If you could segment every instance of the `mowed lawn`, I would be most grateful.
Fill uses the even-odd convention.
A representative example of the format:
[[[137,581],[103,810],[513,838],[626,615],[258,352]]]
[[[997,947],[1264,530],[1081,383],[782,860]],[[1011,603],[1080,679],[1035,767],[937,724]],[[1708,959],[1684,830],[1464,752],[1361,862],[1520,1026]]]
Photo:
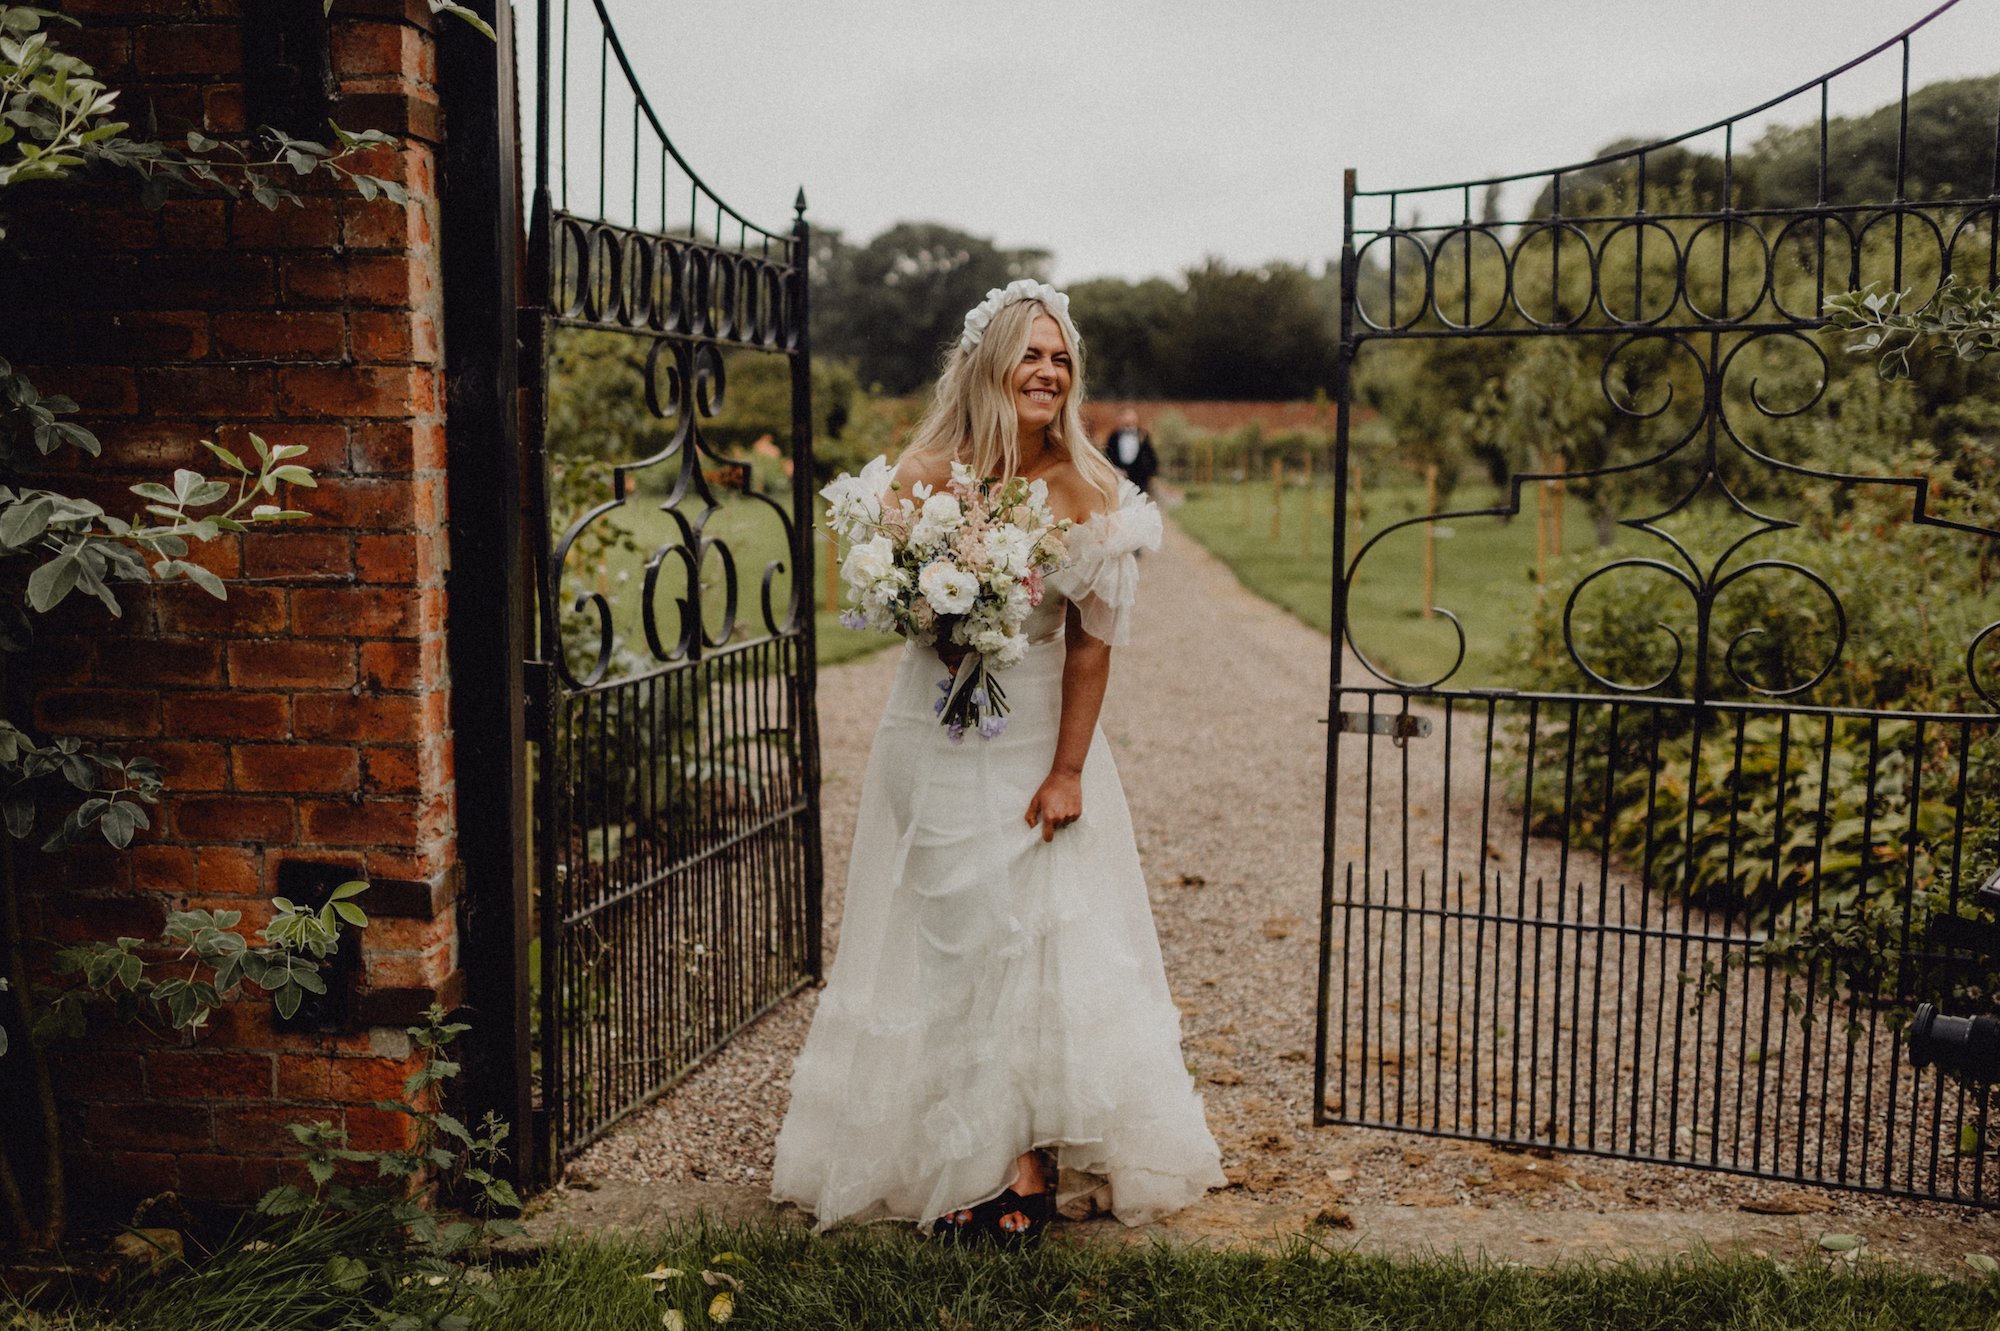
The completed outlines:
[[[1332,632],[1332,487],[1287,487],[1278,508],[1277,536],[1273,538],[1273,489],[1268,483],[1192,485],[1170,516],[1193,538],[1226,563],[1245,586],[1323,632]],[[1523,511],[1509,522],[1489,517],[1440,522],[1436,544],[1436,591],[1430,603],[1457,615],[1466,633],[1466,664],[1452,679],[1454,685],[1499,684],[1509,639],[1533,617],[1536,603],[1536,520],[1533,494],[1523,494]],[[1422,618],[1423,523],[1393,531],[1369,552],[1350,593],[1354,644],[1380,666],[1403,679],[1421,682],[1441,676],[1457,653],[1457,637],[1447,618]],[[1358,526],[1350,513],[1349,557],[1392,524],[1427,511],[1420,485],[1367,490]],[[1573,496],[1564,515],[1564,552],[1580,553],[1595,545],[1588,512]],[[1497,502],[1493,489],[1484,485],[1462,487],[1439,507],[1445,511],[1489,507]],[[1621,528],[1616,550],[1636,550],[1643,539]]]

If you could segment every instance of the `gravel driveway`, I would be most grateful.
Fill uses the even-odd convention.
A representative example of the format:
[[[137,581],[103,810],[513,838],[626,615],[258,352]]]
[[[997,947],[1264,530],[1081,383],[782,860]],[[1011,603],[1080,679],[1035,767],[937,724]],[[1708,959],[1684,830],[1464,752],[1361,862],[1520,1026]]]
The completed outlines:
[[[1234,1187],[1262,1200],[1317,1208],[1345,1201],[1425,1207],[1641,1208],[1965,1215],[1959,1208],[1798,1189],[1754,1179],[1594,1158],[1503,1151],[1478,1144],[1311,1124],[1312,1058],[1328,655],[1326,638],[1243,589],[1224,566],[1169,523],[1164,549],[1142,561],[1142,599],[1134,645],[1117,653],[1103,723],[1125,779],[1171,984],[1184,1016],[1184,1040]],[[810,990],[789,1000],[581,1158],[572,1178],[765,1184],[790,1072],[818,995]],[[838,946],[842,877],[867,746],[896,667],[892,652],[821,673],[828,955]],[[1415,784],[1437,779],[1421,770],[1424,747],[1408,750]]]

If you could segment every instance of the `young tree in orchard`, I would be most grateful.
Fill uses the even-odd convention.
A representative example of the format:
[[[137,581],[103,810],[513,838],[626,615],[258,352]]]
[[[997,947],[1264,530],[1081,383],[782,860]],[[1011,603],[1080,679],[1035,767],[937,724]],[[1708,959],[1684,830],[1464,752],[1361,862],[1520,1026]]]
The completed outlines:
[[[41,1047],[54,1038],[82,1033],[84,1001],[108,998],[122,1018],[189,1033],[247,982],[270,994],[282,1014],[295,1012],[306,992],[325,992],[317,964],[336,947],[342,925],[366,925],[349,883],[317,910],[281,901],[260,943],[245,938],[236,912],[173,912],[159,941],[124,938],[62,949],[53,956],[53,987],[32,985],[16,855],[11,844],[0,846],[0,930],[6,949],[0,975],[0,1056],[27,1078],[29,1107],[12,1116],[0,1160],[0,1216],[31,1247],[59,1243],[67,1221],[62,1152],[64,1122]],[[113,617],[121,613],[119,585],[185,582],[218,599],[228,594],[220,578],[191,555],[197,545],[307,516],[283,503],[286,488],[315,486],[300,446],[269,446],[252,435],[252,457],[203,440],[215,477],[189,468],[131,487],[131,507],[123,513],[34,483],[40,460],[65,448],[95,458],[98,439],[73,419],[78,403],[39,391],[5,356],[37,361],[33,345],[0,345],[0,557],[26,571],[0,606],[0,653],[22,653],[33,641],[32,619],[76,595],[92,597]],[[131,136],[116,115],[118,98],[53,37],[61,16],[32,6],[0,4],[0,244],[9,211],[48,197],[49,188],[91,170],[128,172],[150,204],[177,188],[217,192],[268,208],[303,204],[290,185],[326,176],[397,204],[408,202],[401,184],[353,169],[356,155],[397,142],[381,132],[350,133],[334,126],[327,144],[265,130],[250,144],[230,144],[190,132],[183,147]],[[168,773],[144,756],[113,753],[71,737],[45,736],[0,715],[0,818],[14,840],[35,839],[50,852],[96,836],[123,850],[150,822]],[[147,949],[155,946],[177,957],[169,979],[149,973]],[[16,1169],[36,1153],[36,1173],[24,1181]]]

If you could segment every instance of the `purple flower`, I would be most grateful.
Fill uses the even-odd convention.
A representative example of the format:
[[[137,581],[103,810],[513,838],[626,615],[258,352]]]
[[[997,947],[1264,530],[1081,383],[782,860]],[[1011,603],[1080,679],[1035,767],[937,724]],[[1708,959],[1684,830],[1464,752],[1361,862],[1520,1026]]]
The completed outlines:
[[[866,618],[859,610],[850,609],[842,612],[839,617],[839,622],[848,629],[859,630],[866,628]]]
[[[948,727],[948,740],[955,745],[962,744],[966,728],[962,723],[954,723]]]
[[[940,693],[949,693],[952,683],[952,678],[949,676],[938,681],[937,686]]]
[[[1004,716],[995,715],[984,718],[979,722],[978,729],[981,738],[989,740],[998,736],[1006,729],[1008,719]]]
[[[947,704],[947,698],[941,697],[934,701],[934,715],[942,716]]]
[[[989,700],[987,691],[982,687],[973,689],[970,696],[970,700],[975,707],[985,707]]]

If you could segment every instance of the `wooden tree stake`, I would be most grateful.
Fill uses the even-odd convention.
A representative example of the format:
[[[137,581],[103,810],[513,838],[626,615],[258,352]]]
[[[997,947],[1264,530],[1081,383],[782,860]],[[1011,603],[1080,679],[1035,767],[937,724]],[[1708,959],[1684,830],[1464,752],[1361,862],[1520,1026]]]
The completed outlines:
[[[1273,458],[1271,466],[1273,503],[1271,522],[1271,538],[1274,543],[1280,538],[1283,489],[1283,462],[1281,458]]]
[[[1436,579],[1436,524],[1434,520],[1424,523],[1424,536],[1420,617],[1424,619],[1434,618],[1434,610]],[[1426,513],[1437,513],[1439,468],[1435,462],[1425,467],[1426,501]]]
[[[839,547],[837,534],[830,527],[826,532],[826,554],[824,564],[825,609],[829,612],[836,612],[839,608]]]

